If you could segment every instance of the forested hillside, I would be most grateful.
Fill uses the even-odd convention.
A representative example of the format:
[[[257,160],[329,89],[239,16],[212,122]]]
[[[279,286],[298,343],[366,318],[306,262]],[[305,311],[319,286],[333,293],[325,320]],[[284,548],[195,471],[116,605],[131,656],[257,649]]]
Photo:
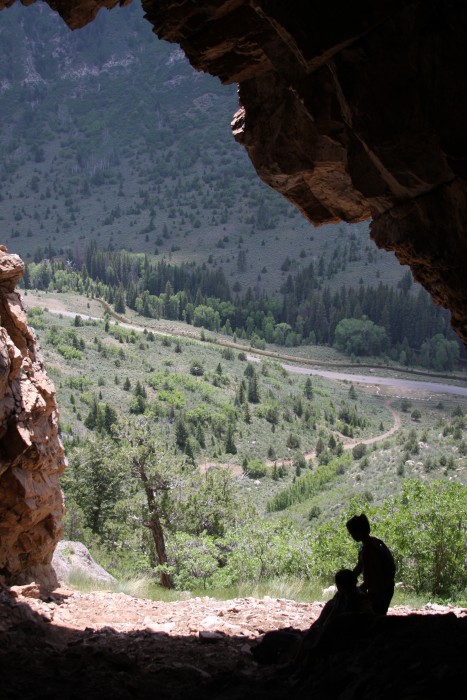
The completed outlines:
[[[110,12],[102,11],[90,26],[71,33],[55,13],[40,3],[26,10],[19,3],[0,15],[0,90],[2,106],[0,171],[4,185],[0,194],[2,237],[11,250],[30,260],[61,255],[94,239],[101,249],[142,251],[178,262],[193,260],[213,267],[221,266],[233,285],[236,280],[245,292],[248,286],[276,293],[290,270],[293,274],[311,262],[324,267],[329,278],[349,285],[363,276],[366,282],[397,282],[403,274],[393,255],[378,251],[368,237],[368,225],[328,226],[315,230],[301,216],[297,210],[259,181],[243,149],[231,138],[230,121],[238,106],[235,86],[221,86],[217,79],[193,71],[178,48],[156,40],[137,3]]]
[[[330,580],[335,569],[351,563],[357,552],[343,525],[348,514],[367,510],[398,555],[398,577],[417,592],[458,597],[465,585],[463,530],[456,525],[465,509],[467,449],[465,442],[466,400],[457,396],[402,399],[346,383],[289,373],[276,361],[249,362],[242,349],[163,335],[145,329],[145,333],[103,321],[64,318],[32,306],[29,318],[37,330],[49,370],[56,384],[61,411],[61,430],[70,463],[62,481],[67,503],[66,538],[84,541],[98,558],[118,576],[169,576],[171,585],[190,590],[266,582],[277,576],[305,581]],[[153,538],[165,539],[166,559],[160,557]],[[441,523],[438,499],[444,499]],[[89,300],[91,314],[98,302]]]

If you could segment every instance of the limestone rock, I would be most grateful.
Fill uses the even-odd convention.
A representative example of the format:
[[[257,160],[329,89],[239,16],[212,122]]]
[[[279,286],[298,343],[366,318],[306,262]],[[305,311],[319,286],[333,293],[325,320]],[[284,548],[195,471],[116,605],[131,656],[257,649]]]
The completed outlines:
[[[67,541],[65,540],[58,543],[53,556],[52,565],[59,580],[67,583],[71,574],[79,574],[84,578],[91,581],[106,583],[113,583],[116,579],[110,574],[105,569],[95,562],[85,545],[79,542]]]
[[[44,369],[42,359],[37,349],[34,332],[28,325],[20,295],[14,289],[25,268],[17,255],[9,255],[3,245],[0,249],[0,521],[0,574],[6,583],[28,583],[34,580],[44,586],[56,585],[55,575],[50,565],[54,548],[61,535],[61,520],[63,512],[63,501],[58,479],[65,466],[65,459],[62,445],[58,435],[58,415],[54,388]]]

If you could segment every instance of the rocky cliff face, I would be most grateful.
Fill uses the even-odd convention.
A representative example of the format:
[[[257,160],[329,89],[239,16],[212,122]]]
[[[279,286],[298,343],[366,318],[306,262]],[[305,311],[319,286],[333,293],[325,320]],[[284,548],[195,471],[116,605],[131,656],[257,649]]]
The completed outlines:
[[[224,82],[238,82],[241,107],[233,122],[234,136],[244,145],[261,178],[292,201],[315,224],[342,219],[351,222],[373,217],[372,236],[379,246],[395,252],[401,262],[410,265],[416,279],[424,285],[437,302],[451,309],[454,328],[467,343],[467,296],[465,216],[467,205],[467,92],[465,80],[467,69],[467,6],[464,0],[367,0],[346,5],[336,0],[318,3],[296,0],[292,7],[280,0],[141,0],[147,17],[161,38],[180,44],[195,68],[217,75]],[[126,4],[126,0],[46,0],[73,29],[92,21],[99,9]],[[12,4],[13,0],[0,0],[0,8]]]
[[[18,255],[9,255],[4,246],[0,246],[0,516],[0,574],[7,583],[36,581],[46,585],[54,584],[54,575],[50,566],[54,548],[61,535],[61,521],[63,505],[58,479],[65,466],[64,452],[58,434],[58,418],[54,387],[45,372],[42,360],[37,348],[34,332],[28,325],[19,293],[15,291],[15,285],[23,274],[24,266]]]

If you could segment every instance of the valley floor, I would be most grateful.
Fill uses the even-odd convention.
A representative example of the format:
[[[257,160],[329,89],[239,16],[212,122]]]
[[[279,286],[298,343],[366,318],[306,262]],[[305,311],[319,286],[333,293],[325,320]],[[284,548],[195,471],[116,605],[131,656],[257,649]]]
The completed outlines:
[[[231,340],[225,336],[217,336],[214,343],[219,346],[232,346],[240,350],[247,350],[249,362],[259,362],[261,357],[270,357],[280,362],[286,371],[303,375],[315,375],[342,381],[365,385],[372,389],[375,394],[380,394],[382,389],[385,395],[397,397],[402,396],[427,397],[434,394],[449,394],[461,396],[467,396],[466,378],[457,373],[442,374],[425,370],[383,366],[369,362],[364,364],[353,364],[342,359],[338,361],[304,358],[299,354],[295,357],[286,353],[291,350],[284,348],[283,352],[254,350],[239,343],[233,344]],[[94,299],[90,302],[84,297],[74,294],[60,295],[60,300],[55,293],[34,292],[29,290],[23,300],[28,308],[37,306],[51,313],[71,318],[79,315],[85,320],[102,320],[105,310],[112,310],[109,305]],[[138,331],[151,330],[157,334],[199,340],[201,334],[199,328],[178,321],[156,320],[142,317],[128,310],[132,319],[112,313],[122,327]],[[323,346],[321,352],[332,351]],[[415,375],[419,375],[419,379],[411,379]],[[323,369],[327,366],[332,369]]]

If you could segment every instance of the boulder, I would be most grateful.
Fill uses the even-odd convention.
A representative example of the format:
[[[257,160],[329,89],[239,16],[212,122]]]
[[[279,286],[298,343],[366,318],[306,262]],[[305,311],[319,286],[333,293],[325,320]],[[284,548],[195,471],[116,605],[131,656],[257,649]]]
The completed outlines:
[[[52,564],[53,568],[58,579],[62,582],[67,583],[72,575],[78,575],[82,578],[89,581],[103,583],[113,583],[117,580],[101,566],[95,562],[86,546],[79,542],[62,540],[58,544],[53,555]]]

